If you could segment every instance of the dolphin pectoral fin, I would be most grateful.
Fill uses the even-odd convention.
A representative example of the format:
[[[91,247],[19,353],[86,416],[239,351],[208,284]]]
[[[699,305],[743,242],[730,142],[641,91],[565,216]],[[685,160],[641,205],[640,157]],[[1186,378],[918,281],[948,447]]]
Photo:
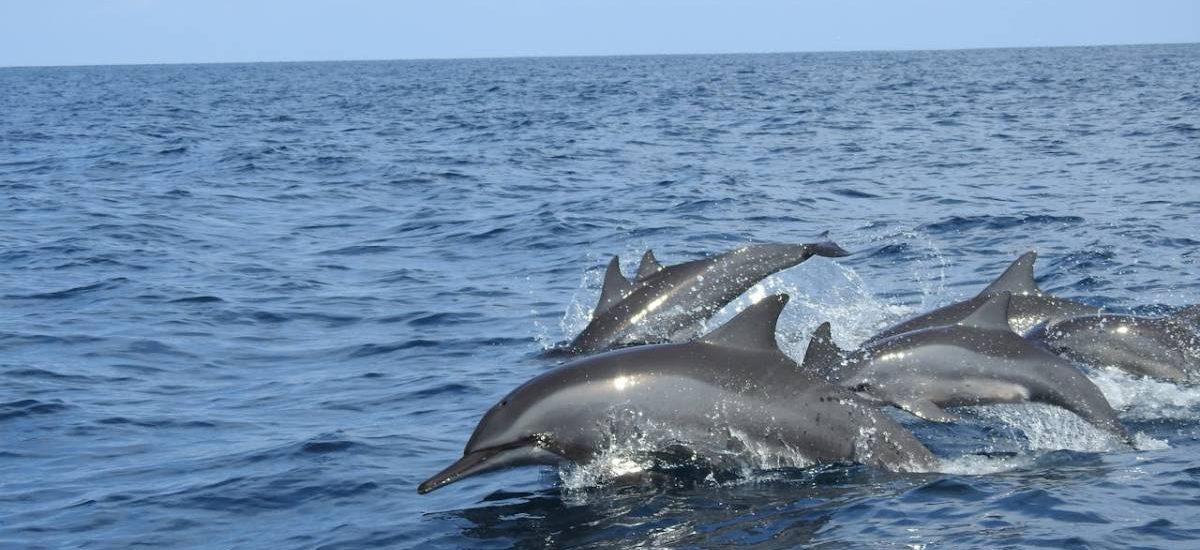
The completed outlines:
[[[447,485],[468,477],[496,470],[514,467],[539,464],[551,464],[559,460],[557,456],[547,450],[532,446],[520,446],[483,449],[466,454],[460,459],[420,484],[418,488],[418,494],[426,494]]]
[[[941,423],[951,423],[961,421],[961,417],[957,415],[950,413],[941,408],[931,401],[926,399],[912,399],[896,402],[898,407],[924,420]]]
[[[864,383],[851,388],[860,398],[877,405],[892,405],[924,420],[942,423],[948,423],[960,421],[960,417],[944,410],[930,400],[918,397],[897,396],[879,387]]]
[[[1031,251],[1024,254],[1010,265],[1002,275],[982,291],[981,295],[989,295],[1007,291],[1017,295],[1039,294],[1041,292],[1037,285],[1033,275],[1034,264],[1037,257],[1036,252]]]
[[[854,395],[870,405],[879,407],[896,405],[893,401],[873,395],[868,390],[857,391],[851,390],[854,391]]]

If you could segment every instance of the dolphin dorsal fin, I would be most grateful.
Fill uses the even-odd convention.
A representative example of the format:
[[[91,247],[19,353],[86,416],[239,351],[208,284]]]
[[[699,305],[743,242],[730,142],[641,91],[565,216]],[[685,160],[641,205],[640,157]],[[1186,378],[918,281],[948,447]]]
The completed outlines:
[[[638,268],[636,276],[636,280],[640,282],[653,275],[665,269],[656,259],[652,250],[646,250],[642,257],[641,262]]]
[[[1039,294],[1040,290],[1035,281],[1033,273],[1034,266],[1037,256],[1036,252],[1031,251],[1024,254],[1011,264],[1004,273],[984,290],[980,295],[992,295],[1007,291],[1015,295]]]
[[[625,278],[620,269],[619,257],[614,255],[607,268],[599,300],[592,317],[598,316],[626,298],[633,291],[633,284]]]
[[[1012,294],[1006,290],[984,301],[973,313],[957,323],[958,325],[983,329],[996,329],[1011,330],[1008,320],[1008,312]]]
[[[788,294],[778,294],[764,298],[748,307],[724,324],[701,338],[703,342],[715,345],[748,349],[772,350],[779,351],[775,335],[778,318],[789,299]]]
[[[814,332],[811,337],[801,365],[803,370],[812,372],[819,375],[825,375],[835,366],[841,363],[847,354],[834,341],[832,337],[831,326],[830,322],[823,322]]]

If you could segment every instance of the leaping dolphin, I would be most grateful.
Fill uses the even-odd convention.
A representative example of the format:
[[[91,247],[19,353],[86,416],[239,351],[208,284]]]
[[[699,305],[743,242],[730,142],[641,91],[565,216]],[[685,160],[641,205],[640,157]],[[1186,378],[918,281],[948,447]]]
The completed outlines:
[[[1200,337],[1195,330],[1200,324],[1200,306],[1191,306],[1166,317],[1152,318],[1129,315],[1105,314],[1082,316],[1038,325],[1027,336],[1030,340],[1041,343],[1053,352],[1090,365],[1115,367],[1133,374],[1178,382],[1196,381],[1200,376]]]
[[[931,470],[937,462],[927,449],[910,433],[869,402],[818,377],[805,376],[777,346],[774,329],[788,296],[782,293],[761,300],[706,336],[688,343],[652,345],[621,349],[579,359],[536,377],[512,391],[485,414],[471,436],[460,459],[419,485],[418,492],[424,494],[467,477],[490,471],[534,464],[587,463],[611,448],[613,418],[634,418],[640,444],[659,449],[684,448],[716,462],[738,447],[764,453],[789,465],[851,461],[891,470]]]
[[[623,345],[665,342],[678,339],[678,333],[694,330],[701,321],[709,318],[727,304],[771,274],[796,265],[815,255],[830,257],[840,257],[850,254],[834,243],[828,241],[812,244],[768,244],[747,246],[722,255],[666,267],[659,264],[651,251],[646,251],[634,281],[627,280],[621,273],[619,259],[615,256],[608,266],[602,291],[591,321],[563,351],[579,354],[592,353]]]
[[[1021,337],[1010,328],[1010,303],[1016,299],[1005,291],[989,299],[974,311],[954,324],[912,331],[876,341],[852,353],[843,352],[833,343],[828,322],[821,325],[812,338],[803,363],[803,369],[823,374],[831,381],[907,411],[924,419],[940,422],[954,421],[958,417],[942,409],[947,407],[1004,403],[1039,402],[1059,406],[1128,442],[1128,435],[1099,388],[1071,364]]]
[[[1051,322],[1073,317],[1098,314],[1102,310],[1085,304],[1052,296],[1042,291],[1038,286],[1032,274],[1037,252],[1029,251],[1013,262],[1001,276],[974,298],[946,306],[904,321],[884,330],[867,341],[867,345],[902,333],[938,326],[954,325],[968,316],[988,300],[1004,292],[1012,293],[1012,302],[1008,315],[1009,324],[1016,332],[1024,334],[1040,323]]]

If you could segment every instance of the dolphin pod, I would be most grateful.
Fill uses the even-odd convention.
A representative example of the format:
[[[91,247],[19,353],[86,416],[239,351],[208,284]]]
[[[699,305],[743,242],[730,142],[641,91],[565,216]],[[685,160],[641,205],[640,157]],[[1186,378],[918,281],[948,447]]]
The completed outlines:
[[[716,463],[748,451],[781,466],[855,462],[891,471],[931,471],[939,462],[916,437],[881,411],[882,407],[895,406],[928,421],[953,422],[959,418],[945,408],[1002,403],[1038,402],[1060,407],[1129,444],[1132,440],[1099,388],[1067,359],[1178,382],[1200,380],[1200,306],[1187,307],[1161,319],[1110,314],[1089,305],[1049,295],[1038,288],[1033,276],[1034,252],[1025,253],[979,295],[906,320],[875,335],[852,352],[834,345],[830,323],[823,323],[814,333],[800,365],[779,350],[775,336],[778,318],[789,298],[783,293],[760,300],[708,334],[682,342],[702,321],[768,276],[817,255],[837,257],[849,254],[832,242],[799,245],[753,245],[707,259],[664,267],[647,250],[633,280],[623,277],[617,257],[611,260],[592,322],[564,349],[570,354],[588,354],[539,375],[515,389],[486,412],[466,444],[462,457],[419,485],[422,494],[474,475],[527,465],[586,464],[603,458],[610,451],[662,452],[684,450],[688,459]],[[636,436],[635,450],[621,439],[617,425],[625,422]]]
[[[665,267],[659,264],[650,250],[645,253],[634,280],[630,281],[621,274],[618,257],[614,257],[608,265],[600,298],[591,321],[564,351],[576,354],[592,353],[623,345],[667,342],[677,338],[678,333],[695,330],[699,322],[709,318],[727,304],[773,273],[792,267],[814,256],[839,257],[849,254],[834,242],[828,241],[808,244],[769,244],[746,246],[718,256]]]
[[[1036,252],[1030,251],[1019,257],[993,282],[975,297],[922,314],[885,329],[866,342],[871,344],[897,335],[928,328],[955,324],[974,312],[986,301],[1006,292],[1012,296],[1007,316],[1009,327],[1027,338],[1064,357],[1095,366],[1112,366],[1132,374],[1179,382],[1195,380],[1200,374],[1200,342],[1194,330],[1200,325],[1200,306],[1191,306],[1167,317],[1157,319],[1104,313],[1100,308],[1053,296],[1039,289],[1033,275]]]
[[[921,329],[877,340],[851,353],[843,352],[833,344],[828,322],[820,326],[810,342],[803,365],[804,369],[823,374],[831,381],[907,411],[923,419],[938,422],[956,422],[957,416],[942,410],[947,407],[1004,403],[1039,402],[1061,407],[1123,440],[1129,437],[1100,389],[1072,365],[1013,332],[1007,321],[1012,295],[1004,292],[989,299],[956,324]]]
[[[938,326],[953,325],[975,311],[983,302],[1003,292],[1009,292],[1013,298],[1008,313],[1008,322],[1016,332],[1024,334],[1040,323],[1080,316],[1098,314],[1100,309],[1084,304],[1052,296],[1042,291],[1038,286],[1032,274],[1037,252],[1030,251],[1024,254],[1011,264],[1002,275],[972,299],[945,306],[902,322],[888,328],[871,338],[869,342],[916,330]]]
[[[464,478],[489,471],[530,464],[586,463],[598,457],[610,441],[609,421],[616,417],[637,417],[639,438],[653,449],[679,445],[704,458],[719,459],[719,451],[737,445],[768,451],[776,460],[794,455],[795,465],[853,461],[892,470],[928,470],[936,464],[932,455],[912,434],[864,400],[817,377],[804,377],[796,364],[777,347],[775,336],[776,321],[788,299],[786,294],[764,298],[706,336],[687,343],[650,345],[612,351],[580,359],[544,373],[515,389],[485,414],[467,443],[463,457],[421,484],[417,490],[423,494]]]

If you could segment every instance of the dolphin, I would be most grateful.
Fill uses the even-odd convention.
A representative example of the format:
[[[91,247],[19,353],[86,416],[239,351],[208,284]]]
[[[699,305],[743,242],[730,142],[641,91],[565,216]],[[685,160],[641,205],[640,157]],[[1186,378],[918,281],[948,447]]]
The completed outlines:
[[[1133,374],[1177,382],[1193,381],[1200,377],[1200,337],[1195,330],[1200,320],[1200,305],[1185,308],[1169,316],[1153,318],[1130,315],[1102,314],[1077,317],[1040,324],[1027,334],[1028,338],[1063,356],[1094,366],[1112,366]]]
[[[882,331],[868,340],[867,345],[899,334],[932,327],[956,324],[976,310],[986,301],[1004,292],[1008,292],[1013,296],[1009,311],[1009,323],[1016,332],[1024,334],[1040,323],[1081,316],[1098,314],[1101,310],[1085,304],[1052,296],[1042,291],[1034,280],[1033,269],[1037,252],[1029,251],[1013,262],[1001,276],[974,298],[946,306],[899,323]]]
[[[1065,408],[1092,424],[1128,442],[1129,437],[1114,411],[1098,387],[1071,364],[1018,335],[1010,327],[1010,303],[1015,300],[1007,291],[989,299],[971,313],[954,324],[912,331],[877,341],[851,353],[844,352],[833,343],[828,322],[820,326],[810,342],[803,364],[804,369],[824,375],[831,381],[930,421],[951,422],[959,418],[942,407],[1029,402],[1041,402]]]
[[[764,298],[709,334],[688,343],[648,345],[615,350],[579,359],[546,372],[519,386],[486,412],[467,443],[462,458],[420,484],[417,492],[424,494],[464,478],[491,471],[527,465],[592,462],[605,452],[621,451],[624,443],[614,438],[614,419],[633,421],[638,448],[690,450],[692,456],[718,463],[733,452],[752,453],[769,463],[793,466],[852,461],[896,471],[929,471],[937,465],[936,459],[912,434],[866,400],[820,378],[804,376],[795,363],[779,349],[775,337],[776,323],[789,296],[781,294]]]
[[[680,333],[690,333],[724,306],[771,274],[796,265],[813,256],[840,257],[850,254],[832,241],[810,244],[767,244],[747,246],[718,256],[665,267],[658,263],[651,250],[645,253],[634,280],[627,280],[621,273],[618,257],[613,257],[608,266],[601,295],[590,322],[583,330],[563,351],[573,354],[585,354],[630,344],[655,343],[679,340]]]

